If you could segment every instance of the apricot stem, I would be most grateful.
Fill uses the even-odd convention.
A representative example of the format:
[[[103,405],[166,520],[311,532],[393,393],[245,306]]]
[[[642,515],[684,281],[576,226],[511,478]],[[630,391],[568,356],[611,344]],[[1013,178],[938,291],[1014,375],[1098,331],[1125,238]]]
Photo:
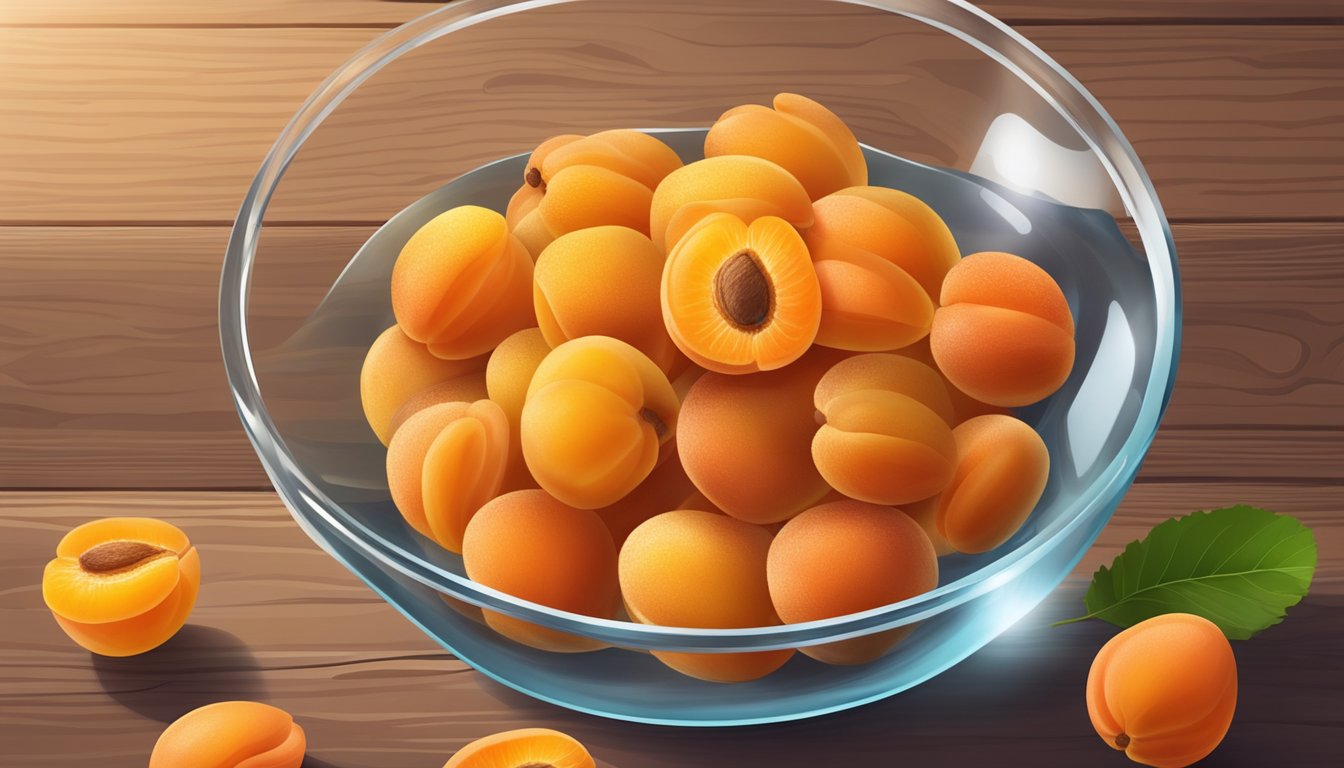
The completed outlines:
[[[540,171],[537,167],[530,167],[525,174],[525,180],[528,185],[535,188],[539,188],[545,191],[545,184]]]
[[[79,560],[82,570],[92,573],[107,573],[131,568],[168,550],[145,542],[123,540],[106,542],[93,547],[80,556]]]
[[[1116,746],[1122,750],[1127,748],[1131,740],[1129,736],[1123,732],[1116,736],[1115,741]]]
[[[744,250],[729,258],[719,269],[715,278],[715,299],[721,313],[736,326],[744,330],[758,330],[768,322],[772,308],[771,285],[755,254],[748,250]]]
[[[644,406],[639,413],[640,417],[650,424],[654,428],[656,436],[661,440],[668,433],[668,428],[665,422],[650,408]]]

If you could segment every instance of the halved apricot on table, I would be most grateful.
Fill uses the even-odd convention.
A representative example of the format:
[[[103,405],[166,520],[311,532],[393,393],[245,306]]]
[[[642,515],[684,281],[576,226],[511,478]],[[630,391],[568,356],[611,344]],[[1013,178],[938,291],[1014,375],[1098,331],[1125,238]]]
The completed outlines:
[[[149,768],[252,768],[299,768],[303,762],[306,745],[305,733],[287,712],[269,705],[247,701],[228,701],[211,704],[188,712],[162,731],[149,760]]]
[[[841,119],[820,103],[796,94],[782,93],[773,98],[773,108],[750,104],[728,110],[712,126],[705,139],[705,156],[748,155],[770,160],[790,172],[802,185],[814,200],[842,188],[867,184],[867,167],[861,150],[853,134]]]
[[[778,614],[785,623],[809,622],[869,610],[914,597],[938,586],[938,565],[933,546],[921,528],[901,510],[857,501],[838,501],[809,508],[785,524],[770,546],[767,571],[770,594]],[[805,654],[830,664],[859,664],[878,658],[913,629],[906,626],[841,641],[800,649]]]
[[[1048,480],[1050,457],[1043,440],[1030,426],[1012,416],[988,415],[970,419],[953,429],[958,458],[955,474],[941,496],[937,520],[938,529],[956,551],[968,553],[986,552],[1001,545],[1017,532],[1039,501]]]
[[[619,557],[620,584],[630,616],[643,623],[670,626],[723,629],[768,626],[780,623],[772,605],[766,577],[766,562],[772,534],[763,528],[712,512],[686,509],[666,512],[641,524],[628,537]],[[666,665],[686,675],[713,682],[741,682],[759,678],[779,668],[794,654],[792,649],[738,653],[692,653],[654,650],[652,654]]]
[[[519,598],[564,611],[603,618],[614,618],[620,603],[617,575],[617,549],[607,528],[595,512],[569,507],[541,490],[522,490],[499,496],[482,507],[467,526],[462,549],[464,568],[473,581]],[[558,652],[590,651],[604,646],[600,642],[536,625],[490,610],[484,610],[485,622],[502,635],[531,647]]]
[[[425,223],[405,244],[394,265],[391,280],[393,310],[398,324],[409,337],[426,344],[432,354],[449,359],[466,359],[487,353],[512,332],[535,325],[531,299],[532,260],[523,244],[509,232],[504,216],[479,206],[464,205],[450,210]]]
[[[664,446],[671,442],[677,428],[679,405],[674,391],[665,374],[647,356],[625,342],[605,336],[589,336],[566,342],[552,350],[537,368],[531,380],[521,418],[521,437],[525,462],[539,486],[566,504],[589,510],[613,504],[637,487],[652,471]]]
[[[109,518],[85,523],[66,534],[57,547],[56,557],[43,570],[42,597],[64,631],[82,647],[104,656],[128,656],[146,652],[169,640],[183,625],[193,607],[199,589],[200,569],[198,553],[181,530],[166,522],[149,518]]]
[[[723,155],[694,162],[672,172],[658,186],[651,201],[650,222],[651,240],[664,252],[670,251],[699,220],[714,212],[731,213],[748,222],[765,215],[778,217],[799,228],[808,227],[813,221],[812,205],[805,189],[787,170],[765,159],[744,155]]]
[[[1034,403],[1052,394],[1064,383],[1073,367],[1075,350],[1073,317],[1066,298],[1054,279],[1036,264],[1010,253],[986,252],[965,257],[946,277],[930,337],[931,352],[945,376],[958,388],[980,401],[1011,408]]]
[[[774,216],[758,218],[749,225],[732,214],[714,213],[701,220],[670,252],[662,275],[662,317],[674,343],[695,363],[719,373],[743,373],[780,368],[796,360],[812,345],[821,317],[821,294],[805,244],[790,224]]]
[[[595,761],[581,743],[564,733],[544,728],[528,728],[502,732],[473,741],[462,748],[445,764],[444,768],[595,768]]]
[[[431,406],[410,417],[394,435],[387,453],[387,480],[392,499],[406,521],[419,532],[452,552],[461,552],[463,532],[469,520],[484,503],[499,493],[507,466],[509,433],[507,418],[499,405],[489,400],[480,400],[473,403],[455,402]]]
[[[426,345],[410,338],[398,326],[393,325],[380,334],[370,347],[363,362],[360,375],[360,397],[366,419],[379,440],[386,446],[394,431],[393,422],[398,410],[410,399],[428,388],[484,369],[486,361],[484,356],[462,360],[445,360],[431,354]]]

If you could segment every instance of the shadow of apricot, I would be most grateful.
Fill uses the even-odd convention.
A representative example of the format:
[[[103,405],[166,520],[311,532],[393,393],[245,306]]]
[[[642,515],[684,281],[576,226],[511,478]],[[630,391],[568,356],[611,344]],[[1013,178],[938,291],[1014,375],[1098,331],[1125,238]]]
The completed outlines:
[[[165,723],[173,721],[187,712],[214,702],[230,700],[264,700],[265,686],[254,655],[238,637],[224,630],[200,625],[186,625],[165,644],[147,653],[127,658],[115,658],[92,655],[92,665],[99,682],[109,696],[127,708],[142,715]]]

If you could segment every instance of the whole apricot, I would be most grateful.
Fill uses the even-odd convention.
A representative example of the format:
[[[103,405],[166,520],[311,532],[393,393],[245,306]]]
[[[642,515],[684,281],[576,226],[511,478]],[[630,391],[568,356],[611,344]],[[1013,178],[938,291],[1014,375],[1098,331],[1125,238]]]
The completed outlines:
[[[770,547],[767,569],[770,597],[783,623],[809,622],[874,609],[925,593],[938,585],[938,565],[934,548],[920,526],[900,510],[859,501],[837,501],[810,508],[783,525]],[[877,659],[911,631],[910,625],[800,650],[815,659],[832,664],[859,664]]]
[[[730,213],[713,213],[703,219],[674,246],[662,271],[661,315],[676,346],[695,364],[720,373],[746,373],[783,367],[800,357],[813,343],[821,317],[821,293],[806,247],[794,228],[782,219],[767,215],[747,224]]]
[[[901,509],[924,530],[934,547],[935,553],[940,557],[956,551],[939,530],[937,524],[938,512],[941,495],[919,501],[902,504]]]
[[[930,349],[942,373],[959,389],[982,402],[1009,407],[1031,404],[1049,396],[1063,384],[1073,367],[1075,350],[1073,317],[1061,289],[1049,274],[1028,260],[1006,253],[986,252],[968,256],[949,272],[941,292],[941,307],[936,311],[930,336]]]
[[[553,496],[574,507],[593,509],[613,504],[637,487],[652,471],[664,446],[670,443],[676,431],[679,407],[675,393],[665,374],[646,356],[625,342],[605,336],[590,336],[568,341],[554,348],[539,365],[531,380],[521,416],[521,435],[524,459],[536,482]]]
[[[641,524],[628,537],[619,556],[620,586],[631,617],[645,624],[705,628],[740,628],[776,625],[779,621],[771,602],[766,576],[766,563],[772,535],[762,528],[711,512],[685,509],[665,512]],[[794,654],[791,649],[737,653],[692,653],[654,650],[652,654],[666,665],[686,675],[713,682],[741,682],[761,677],[779,668]]]
[[[770,160],[790,172],[802,185],[814,200],[842,188],[867,184],[868,172],[862,152],[852,132],[839,117],[818,102],[796,94],[780,93],[773,99],[773,109],[753,104],[736,107],[724,113],[712,126],[705,139],[705,156],[748,155]]]
[[[149,768],[237,768],[241,766],[273,768],[301,768],[306,748],[305,733],[287,712],[269,705],[247,701],[227,701],[212,704],[193,710],[179,718],[163,731],[155,745],[149,761]]]
[[[676,350],[668,335],[659,306],[664,257],[644,234],[624,226],[601,226],[571,232],[556,239],[538,257],[534,273],[534,306],[540,330],[551,347],[585,336],[599,335],[613,337],[634,346],[667,372],[676,358]]]
[[[408,419],[416,413],[433,405],[454,402],[472,402],[488,398],[485,371],[478,370],[430,386],[409,397],[394,413],[391,419],[390,427],[393,433]]]
[[[505,218],[495,211],[468,205],[452,209],[427,222],[409,239],[396,260],[391,278],[392,304],[397,323],[410,338],[427,344],[431,354],[450,359],[466,359],[487,353],[512,332],[535,325],[531,299],[532,261],[523,243],[509,233]]]
[[[142,654],[168,641],[184,624],[197,598],[200,580],[199,554],[181,530],[166,522],[149,518],[109,518],[85,523],[68,532],[57,545],[56,557],[47,564],[42,578],[42,597],[63,631],[79,645],[98,655],[120,657]]]
[[[463,532],[468,522],[480,507],[499,493],[507,465],[509,433],[507,418],[500,407],[491,400],[480,400],[473,403],[455,402],[433,405],[411,416],[394,435],[387,453],[387,478],[392,500],[408,523],[419,532],[452,552],[461,552]]]
[[[509,421],[509,458],[502,489],[508,491],[537,487],[523,458],[520,429],[521,415],[528,387],[536,368],[552,349],[539,328],[529,328],[515,333],[503,340],[490,355],[485,371],[485,381],[488,397],[501,407]]]
[[[927,336],[931,327],[934,311],[933,301],[919,282],[901,267],[886,259],[835,237],[813,237],[810,244],[811,254],[821,293],[821,319],[815,343],[839,349],[870,352],[895,350],[909,345]]]
[[[986,415],[968,420],[953,430],[957,459],[955,473],[940,497],[936,526],[955,550],[965,553],[982,553],[1000,546],[1016,533],[1032,512],[1047,483],[1050,459],[1045,443],[1030,426],[1010,415]]]
[[[370,347],[362,366],[360,377],[360,397],[366,420],[380,441],[386,446],[392,437],[394,416],[409,399],[436,384],[453,380],[484,369],[486,361],[485,356],[463,360],[445,360],[432,355],[424,344],[411,339],[398,326],[394,325],[380,334]]]
[[[716,212],[730,213],[747,222],[766,215],[777,217],[800,229],[811,225],[813,218],[811,201],[805,189],[787,170],[768,160],[745,155],[722,155],[693,162],[670,173],[657,187],[652,197],[649,224],[652,241],[664,252],[670,251],[695,224],[706,215]]]
[[[1182,768],[1204,759],[1220,744],[1232,722],[1237,700],[1237,668],[1232,648],[1223,633],[1211,621],[1191,614],[1175,613],[1153,617],[1121,632],[1105,644],[1090,667],[1086,691],[1087,708],[1094,728],[1105,743],[1136,762],[1158,768]]]
[[[617,546],[621,546],[632,530],[645,521],[658,514],[685,506],[681,503],[695,490],[681,463],[674,441],[649,476],[632,491],[613,504],[595,510],[607,526]]]
[[[765,524],[786,520],[817,501],[830,490],[812,460],[812,442],[817,430],[813,397],[819,379],[840,357],[839,353],[815,347],[793,364],[773,371],[741,376],[706,372],[690,388],[682,404],[677,435],[678,450],[685,470],[697,489],[726,513],[746,522]]]
[[[580,742],[561,732],[542,728],[527,728],[502,732],[478,739],[464,746],[445,764],[443,768],[596,768],[596,764],[587,750]]]
[[[933,357],[929,344],[928,336],[912,344],[897,350],[894,354],[917,360],[936,371],[944,383],[953,408],[953,417],[948,423],[954,426],[976,416],[994,414],[1011,415],[1011,409],[1001,406],[993,405],[979,401],[955,387],[942,372],[937,370],[937,364]]]
[[[856,186],[839,190],[816,201],[813,207],[814,223],[804,234],[810,250],[823,250],[825,244],[836,241],[876,255],[899,267],[917,281],[932,300],[938,297],[944,277],[960,257],[960,252],[946,224],[928,205],[908,193],[884,187]]]
[[[911,397],[933,411],[951,425],[955,418],[954,408],[945,381],[938,372],[926,364],[910,357],[887,353],[856,354],[841,360],[828,370],[818,383],[814,397],[818,409],[836,396],[857,390],[870,389],[888,390]]]
[[[521,490],[499,496],[486,504],[472,517],[464,535],[462,553],[465,570],[471,579],[483,585],[529,601],[568,612],[612,619],[621,605],[617,579],[617,549],[606,526],[595,512],[569,507],[540,490]],[[604,646],[597,641],[553,630],[490,610],[484,610],[485,622],[503,636],[532,647],[556,652],[576,652],[594,650]]]

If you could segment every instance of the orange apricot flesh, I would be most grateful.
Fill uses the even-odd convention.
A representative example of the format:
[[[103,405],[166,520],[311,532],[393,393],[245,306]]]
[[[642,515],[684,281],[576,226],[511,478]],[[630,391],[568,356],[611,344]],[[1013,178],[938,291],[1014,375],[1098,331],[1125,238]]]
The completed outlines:
[[[854,351],[887,351],[905,347],[927,336],[931,327],[934,311],[933,301],[918,282],[902,268],[888,260],[834,237],[814,238],[810,242],[811,254],[821,292],[822,315],[815,342],[825,346]]]
[[[843,188],[867,183],[867,168],[860,148],[853,134],[838,116],[817,102],[795,94],[780,94],[774,98],[773,109],[758,105],[744,105],[725,112],[710,129],[705,139],[705,156],[748,155],[772,161],[791,173],[814,200]]]
[[[621,605],[617,577],[617,549],[605,524],[595,512],[569,507],[540,490],[520,490],[497,497],[480,509],[467,526],[462,549],[464,566],[469,577],[480,584],[532,602],[565,611],[602,618],[613,618]],[[555,652],[582,652],[604,647],[600,642],[554,630],[485,609],[485,622],[503,636],[532,647]]]
[[[900,510],[848,499],[819,505],[801,513],[784,525],[770,546],[767,570],[771,599],[783,623],[808,622],[869,610],[920,595],[938,586],[938,564],[933,546],[919,525]],[[879,658],[913,629],[908,626],[841,641],[800,649],[805,654],[830,664],[861,664]]]
[[[661,307],[664,324],[677,346],[693,363],[720,373],[746,373],[783,367],[800,357],[813,343],[821,317],[821,294],[811,260],[802,239],[785,220],[767,215],[748,224],[729,213],[714,213],[701,220],[671,251],[662,273]]]
[[[1042,439],[1030,426],[1012,416],[988,415],[967,420],[953,430],[958,459],[955,474],[940,498],[937,527],[953,548],[964,553],[987,552],[1006,542],[1025,522],[1043,493],[1049,474],[1049,453]]]
[[[409,338],[398,326],[394,325],[380,334],[370,347],[362,366],[360,377],[360,397],[366,420],[380,441],[386,446],[392,437],[394,416],[408,400],[432,386],[482,370],[487,358],[480,357],[463,360],[445,360],[431,354],[426,345]]]
[[[1067,301],[1057,283],[1043,269],[1027,260],[1007,253],[985,252],[966,257],[946,277],[930,336],[931,351],[942,373],[959,389],[984,402],[1007,407],[1027,405],[1049,396],[1063,384],[1074,366],[1074,322]]]
[[[188,712],[165,729],[154,746],[149,763],[149,768],[267,768],[300,768],[306,748],[305,733],[287,712],[269,705],[246,701],[227,701],[211,704]]]
[[[432,354],[449,359],[465,359],[485,354],[512,332],[535,324],[531,305],[532,260],[525,246],[509,232],[506,220],[497,212],[471,205],[454,208],[430,220],[409,239],[399,255],[391,275],[392,305],[398,324],[408,336],[427,345]]]
[[[537,487],[523,458],[520,431],[521,415],[528,387],[536,369],[551,349],[539,327],[516,332],[501,342],[491,354],[485,370],[487,395],[502,408],[509,422],[509,459],[502,490],[509,491]]]
[[[679,407],[675,393],[665,374],[643,353],[626,343],[610,337],[589,336],[566,342],[553,349],[537,368],[530,383],[521,416],[520,428],[524,459],[536,482],[554,497],[576,508],[591,509],[612,505],[638,486],[652,471],[661,452],[676,432]]]
[[[816,347],[794,363],[778,370],[742,376],[705,372],[691,386],[682,404],[677,445],[684,468],[697,489],[726,513],[746,522],[765,524],[783,521],[816,502],[830,489],[813,462],[811,445],[817,430],[813,397],[818,380],[840,357],[839,353]]]
[[[802,185],[786,170],[771,161],[745,155],[723,155],[708,158],[686,165],[670,173],[657,187],[652,198],[649,222],[651,240],[663,251],[670,251],[699,219],[713,212],[728,212],[749,220],[765,215],[776,216],[801,229],[812,224],[813,213],[810,199]],[[683,206],[695,205],[696,216],[678,215]],[[671,227],[675,216],[677,228]]]
[[[916,197],[900,191],[881,187],[859,186],[842,189],[819,200],[813,205],[814,223],[804,234],[810,248],[817,250],[826,242],[833,239],[881,257],[899,267],[919,282],[930,298],[938,298],[944,276],[959,261],[960,253],[950,231],[934,211]]]
[[[480,400],[473,403],[455,402],[431,406],[410,417],[394,435],[387,453],[387,478],[392,499],[407,522],[419,532],[452,552],[461,552],[463,532],[468,522],[480,507],[499,493],[507,465],[509,430],[507,418],[497,404],[489,400]]]
[[[87,650],[106,656],[128,656],[148,651],[167,641],[182,627],[194,605],[200,581],[199,555],[182,531],[163,521],[147,518],[109,518],[82,524],[65,535],[58,545],[55,558],[48,563],[43,573],[42,592],[44,601],[66,634]]]
[[[1191,614],[1171,613],[1148,619],[1121,632],[1103,646],[1090,668],[1086,690],[1087,709],[1096,732],[1109,747],[1123,751],[1132,761],[1159,768],[1182,768],[1204,759],[1219,745],[1230,726],[1236,706],[1238,684],[1236,662],[1230,643],[1216,625],[1206,619]]]
[[[677,353],[664,325],[659,303],[664,257],[644,234],[624,226],[600,226],[567,233],[553,241],[538,258],[534,273],[534,306],[540,330],[551,348],[582,336],[602,335],[625,341],[648,356],[666,373],[674,362]]]
[[[765,566],[772,535],[765,529],[711,512],[685,509],[666,512],[645,522],[632,532],[621,549],[619,561],[620,584],[630,616],[645,624],[707,628],[742,628],[774,625],[780,623],[771,604]],[[794,653],[789,649],[771,651],[712,654],[653,650],[653,655],[672,669],[687,675],[712,682],[741,682],[759,678],[781,667]]]
[[[596,768],[596,763],[583,745],[568,735],[555,730],[540,728],[526,728],[497,733],[469,743],[460,750],[445,764],[443,768]]]

